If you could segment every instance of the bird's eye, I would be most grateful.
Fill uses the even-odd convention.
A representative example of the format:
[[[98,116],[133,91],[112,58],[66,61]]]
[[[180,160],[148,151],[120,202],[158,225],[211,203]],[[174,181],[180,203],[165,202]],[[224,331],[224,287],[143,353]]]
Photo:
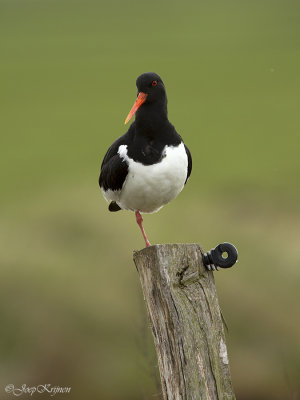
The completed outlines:
[[[153,81],[152,82],[152,86],[157,86],[158,82],[155,80]]]

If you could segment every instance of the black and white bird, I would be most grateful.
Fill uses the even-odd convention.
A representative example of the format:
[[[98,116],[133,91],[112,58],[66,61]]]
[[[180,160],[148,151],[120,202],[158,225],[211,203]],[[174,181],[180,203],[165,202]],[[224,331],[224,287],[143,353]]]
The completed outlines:
[[[135,120],[124,135],[117,139],[109,148],[102,162],[99,183],[104,197],[109,203],[109,211],[129,210],[135,212],[137,222],[143,235],[146,246],[150,246],[143,227],[141,213],[152,213],[156,212],[173,199],[181,192],[191,173],[192,167],[192,158],[189,150],[184,144],[182,139],[168,119],[167,110],[167,97],[165,87],[161,78],[156,73],[144,73],[137,78],[136,84],[138,92],[136,101],[126,119],[125,124],[135,115]]]

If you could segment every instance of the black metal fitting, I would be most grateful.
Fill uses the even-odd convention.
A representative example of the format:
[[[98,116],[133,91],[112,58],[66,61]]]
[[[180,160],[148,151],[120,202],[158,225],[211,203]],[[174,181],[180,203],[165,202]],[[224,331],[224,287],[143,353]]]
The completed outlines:
[[[233,266],[237,261],[238,257],[238,253],[236,247],[233,245],[227,242],[220,244],[213,249],[209,251],[203,255],[203,262],[205,266],[209,270],[219,270],[219,268],[229,268]],[[228,254],[225,257],[224,254]]]

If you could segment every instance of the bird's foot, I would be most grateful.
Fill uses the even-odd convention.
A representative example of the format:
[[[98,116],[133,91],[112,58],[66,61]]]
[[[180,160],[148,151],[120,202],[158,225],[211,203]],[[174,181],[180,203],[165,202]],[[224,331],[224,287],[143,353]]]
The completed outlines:
[[[152,246],[151,245],[147,237],[143,227],[143,220],[142,216],[139,211],[137,211],[135,212],[136,218],[137,224],[138,224],[141,230],[143,237],[144,238],[146,247]]]
[[[150,247],[151,245],[151,243],[146,239],[145,238],[145,243],[146,247]]]

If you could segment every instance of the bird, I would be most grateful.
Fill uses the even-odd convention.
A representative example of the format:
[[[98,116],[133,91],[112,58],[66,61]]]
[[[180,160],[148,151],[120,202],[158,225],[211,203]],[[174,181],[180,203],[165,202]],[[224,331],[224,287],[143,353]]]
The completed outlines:
[[[151,245],[144,230],[142,213],[155,213],[176,197],[182,190],[190,177],[192,169],[192,159],[190,151],[175,128],[168,119],[167,98],[165,86],[160,76],[153,72],[140,74],[136,81],[137,98],[125,121],[125,126],[135,114],[135,121],[131,123],[127,132],[116,140],[108,149],[102,162],[99,179],[99,185],[105,199],[109,204],[108,209],[112,212],[123,210],[129,210],[135,213],[136,220],[144,239],[146,248]]]

